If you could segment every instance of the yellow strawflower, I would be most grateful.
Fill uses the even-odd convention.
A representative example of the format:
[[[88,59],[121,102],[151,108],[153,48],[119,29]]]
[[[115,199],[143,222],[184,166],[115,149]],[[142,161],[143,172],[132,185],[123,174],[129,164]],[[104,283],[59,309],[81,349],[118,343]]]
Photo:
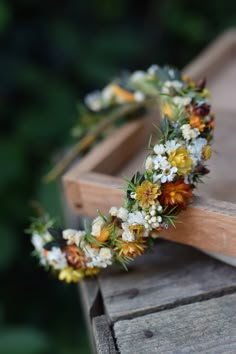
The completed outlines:
[[[168,159],[172,167],[177,167],[178,171],[176,172],[180,175],[185,175],[189,173],[191,171],[192,167],[192,159],[190,158],[188,150],[185,147],[181,146],[172,152],[170,154]]]
[[[136,195],[136,200],[138,200],[141,207],[144,208],[148,208],[152,205],[156,204],[158,201],[157,199],[158,197],[161,193],[160,186],[156,184],[154,184],[147,180],[144,180],[141,184],[140,186],[136,187],[135,191]]]
[[[76,282],[77,282],[82,279],[84,275],[82,270],[75,270],[75,269],[71,267],[67,267],[63,269],[62,269],[59,274],[59,280],[63,280],[67,282],[67,283]]]
[[[204,160],[207,160],[211,158],[212,153],[212,149],[210,145],[205,145],[202,150],[202,156]]]

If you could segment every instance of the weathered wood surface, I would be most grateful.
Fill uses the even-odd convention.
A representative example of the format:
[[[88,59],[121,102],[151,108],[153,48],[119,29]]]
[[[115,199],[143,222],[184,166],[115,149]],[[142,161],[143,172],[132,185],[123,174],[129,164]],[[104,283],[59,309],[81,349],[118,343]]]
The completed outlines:
[[[197,247],[207,251],[218,252],[230,256],[236,256],[236,204],[211,199],[195,198],[194,203],[185,211],[180,214],[179,220],[180,222],[175,229],[171,227],[167,230],[161,233],[162,238]],[[109,177],[105,175],[94,172],[83,174],[80,179],[80,195],[81,201],[86,200],[84,212],[89,215],[91,211],[93,215],[98,209],[107,214],[110,206],[114,205],[118,206],[122,204],[124,192],[121,188],[125,182],[114,177]],[[93,194],[89,193],[93,188]]]
[[[114,339],[109,325],[107,321],[107,319],[105,315],[100,316],[96,317],[93,320],[93,330],[94,338],[96,346],[97,354],[118,354],[118,352],[116,349]]]
[[[175,306],[181,304],[197,301],[221,294],[236,291],[236,273],[235,268],[224,264],[209,257],[194,249],[189,247],[167,242],[161,242],[155,246],[155,252],[145,255],[131,264],[129,268],[129,272],[115,268],[102,272],[98,279],[103,300],[105,312],[112,323],[120,319],[136,317],[144,314]]]
[[[236,318],[235,314],[236,300],[236,294],[216,298],[202,302],[191,304],[166,311],[151,314],[130,320],[117,321],[114,326],[114,334],[121,354],[128,354],[133,353],[138,354],[142,354],[146,353],[151,354],[188,354],[192,353],[219,354],[232,354],[236,353]]]

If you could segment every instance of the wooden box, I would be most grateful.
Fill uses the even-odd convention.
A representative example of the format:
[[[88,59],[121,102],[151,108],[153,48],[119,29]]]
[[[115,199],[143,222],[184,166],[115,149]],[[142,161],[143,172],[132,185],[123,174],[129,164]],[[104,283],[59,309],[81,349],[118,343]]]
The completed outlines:
[[[236,257],[236,174],[235,139],[233,135],[236,130],[236,30],[232,29],[224,34],[211,45],[189,65],[183,71],[194,79],[208,77],[208,86],[212,95],[213,110],[216,116],[215,142],[213,147],[215,153],[209,164],[211,172],[209,177],[206,177],[206,184],[199,187],[198,194],[193,203],[186,211],[181,213],[180,220],[184,222],[179,224],[176,230],[172,229],[163,232],[161,236],[166,239],[194,246],[206,251]],[[142,169],[142,164],[147,153],[148,136],[152,130],[152,123],[158,118],[154,116],[130,122],[124,125],[106,140],[100,143],[63,176],[63,182],[66,196],[74,210],[81,215],[95,216],[98,209],[106,213],[111,206],[121,206],[124,193],[120,188],[126,184],[121,176],[131,177],[135,171]]]

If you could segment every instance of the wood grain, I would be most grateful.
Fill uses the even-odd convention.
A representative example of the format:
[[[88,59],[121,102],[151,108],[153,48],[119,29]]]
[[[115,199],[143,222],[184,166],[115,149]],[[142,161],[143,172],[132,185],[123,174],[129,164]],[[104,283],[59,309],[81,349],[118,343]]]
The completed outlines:
[[[232,203],[210,199],[206,199],[197,197],[189,208],[180,214],[179,221],[176,230],[172,227],[160,234],[160,237],[170,240],[194,246],[205,250],[212,251],[231,256],[236,256],[236,205]],[[96,173],[87,173],[80,177],[80,193],[84,208],[84,213],[91,216],[96,215],[98,209],[106,214],[112,205],[122,205],[124,195],[124,191],[119,188],[125,185],[124,180]],[[89,193],[93,188],[93,194]]]
[[[178,225],[177,230],[171,229],[161,235],[162,237],[228,256],[236,256],[236,204],[232,205],[216,200],[207,200],[208,197],[230,201],[236,203],[236,160],[233,134],[236,124],[236,102],[235,98],[236,66],[236,30],[232,29],[224,34],[212,44],[189,65],[183,71],[196,79],[207,75],[209,79],[209,86],[213,96],[213,108],[216,112],[216,124],[214,149],[220,153],[215,153],[209,164],[211,172],[204,185],[199,186],[199,194],[205,197],[200,203],[196,203],[180,216],[183,224]],[[148,138],[152,126],[151,122],[157,119],[155,114],[147,120],[139,120],[135,122],[130,122],[123,126],[111,136],[96,147],[78,164],[65,175],[63,180],[66,194],[74,210],[85,215],[95,216],[98,208],[106,214],[112,205],[122,205],[123,192],[119,188],[125,185],[121,178],[122,174],[131,177],[135,171],[142,169]],[[218,209],[214,208],[218,204]]]
[[[113,322],[120,319],[136,317],[145,314],[201,300],[229,292],[236,291],[236,273],[234,268],[213,259],[192,248],[165,241],[157,244],[154,249],[154,253],[149,253],[139,258],[129,266],[129,272],[125,272],[114,267],[101,273],[98,279],[104,303],[105,311],[109,319]]]
[[[115,345],[109,325],[107,321],[106,316],[102,315],[103,316],[95,317],[93,320],[93,333],[96,346],[97,354],[118,354],[117,349],[116,351]]]
[[[128,354],[133,353],[138,354],[142,354],[146,353],[151,354],[187,354],[191,353],[212,354],[231,354],[236,353],[236,319],[234,310],[236,306],[236,295],[234,294],[202,302],[191,304],[159,313],[151,314],[131,320],[126,320],[115,323],[114,328],[114,332],[119,350],[121,354]]]

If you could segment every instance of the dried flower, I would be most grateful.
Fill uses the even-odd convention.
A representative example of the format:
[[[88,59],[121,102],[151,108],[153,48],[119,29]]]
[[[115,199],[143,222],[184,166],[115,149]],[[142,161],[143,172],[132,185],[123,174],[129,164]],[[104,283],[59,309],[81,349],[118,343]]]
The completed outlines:
[[[158,197],[161,193],[160,186],[156,184],[154,184],[147,180],[144,180],[141,184],[140,186],[136,187],[135,191],[136,193],[136,198],[139,202],[140,206],[145,209],[152,205],[157,203],[158,201],[157,199]]]
[[[192,165],[192,158],[191,160],[188,150],[184,147],[182,146],[178,148],[175,151],[171,152],[168,159],[171,165],[178,168],[178,169],[177,173],[180,175],[185,175],[191,171]]]
[[[172,206],[179,205],[183,208],[185,208],[187,203],[192,201],[192,195],[193,195],[191,186],[188,184],[184,183],[184,179],[181,179],[175,182],[169,182],[164,184],[162,189],[162,193],[160,199],[161,203]]]

